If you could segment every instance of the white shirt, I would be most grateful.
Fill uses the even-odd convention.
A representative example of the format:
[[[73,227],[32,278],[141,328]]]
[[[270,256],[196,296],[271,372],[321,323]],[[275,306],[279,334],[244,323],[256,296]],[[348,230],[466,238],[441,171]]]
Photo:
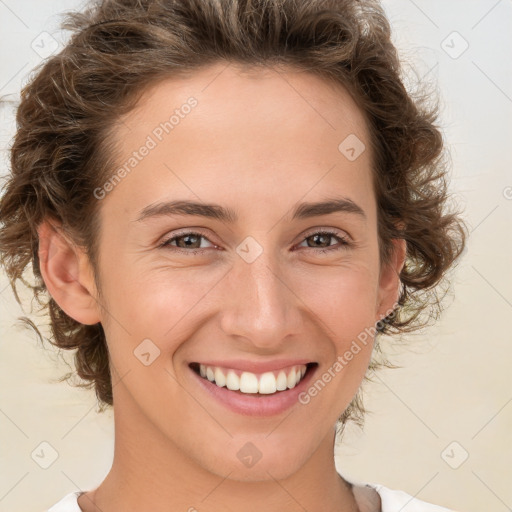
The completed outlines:
[[[363,483],[357,482],[357,485],[367,485],[375,489],[379,495],[382,503],[381,512],[456,512],[450,509],[422,501],[400,490],[393,490],[379,484],[371,483]],[[77,501],[80,491],[76,491],[68,494],[61,500],[49,509],[47,512],[82,512]]]

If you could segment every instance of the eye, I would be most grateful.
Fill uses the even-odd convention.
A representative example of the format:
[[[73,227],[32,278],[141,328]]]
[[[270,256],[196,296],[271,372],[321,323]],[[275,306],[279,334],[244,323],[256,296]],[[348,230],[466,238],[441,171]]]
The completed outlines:
[[[205,240],[211,243],[207,237],[197,232],[184,232],[173,236],[165,240],[160,244],[159,248],[170,248],[181,253],[191,255],[204,253],[208,248],[201,247],[201,240]],[[305,237],[304,242],[312,239],[314,244],[327,244],[327,248],[320,246],[309,246],[309,248],[321,253],[325,253],[345,249],[353,244],[347,238],[342,236],[337,231],[322,230],[310,234]],[[334,239],[338,240],[338,245],[332,245],[328,243]],[[212,245],[215,249],[217,246],[213,244]]]
[[[171,247],[172,249],[182,253],[194,254],[203,253],[205,249],[200,247],[201,245],[201,239],[208,240],[205,236],[200,233],[194,232],[185,232],[180,234],[176,235],[166,240],[160,244],[159,248],[164,248]],[[176,246],[171,245],[174,242],[176,242]]]
[[[306,242],[312,238],[314,244],[322,244],[333,239],[333,238],[339,240],[339,244],[337,247],[336,245],[332,246],[328,244],[327,248],[315,246],[307,248],[316,249],[317,252],[324,253],[346,249],[348,247],[352,245],[348,238],[341,236],[338,232],[326,230],[316,232],[312,233],[306,236],[304,240]]]

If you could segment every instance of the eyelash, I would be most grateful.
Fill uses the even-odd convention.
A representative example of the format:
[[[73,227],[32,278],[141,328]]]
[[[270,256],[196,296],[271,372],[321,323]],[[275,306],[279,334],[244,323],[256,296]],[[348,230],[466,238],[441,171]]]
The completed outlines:
[[[200,233],[196,232],[183,232],[165,240],[159,245],[159,248],[165,248],[172,247],[172,250],[189,255],[200,255],[210,248],[196,249],[186,249],[170,246],[170,243],[180,238],[192,235],[203,238],[212,243],[207,237]],[[333,252],[345,249],[353,245],[347,238],[340,235],[336,232],[327,230],[322,230],[320,231],[316,231],[304,237],[303,241],[315,235],[327,235],[337,239],[340,243],[339,247],[325,248],[321,248],[307,247],[321,253],[326,253]]]

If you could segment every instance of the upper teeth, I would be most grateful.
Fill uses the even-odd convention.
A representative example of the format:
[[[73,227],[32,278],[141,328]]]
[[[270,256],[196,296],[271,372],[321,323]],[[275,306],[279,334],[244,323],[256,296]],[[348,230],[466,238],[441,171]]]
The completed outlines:
[[[200,364],[200,375],[220,387],[226,386],[228,390],[238,390],[244,393],[251,393],[270,394],[287,389],[291,389],[297,385],[306,372],[306,365],[301,365],[293,366],[285,370],[281,370],[277,372],[266,372],[262,374],[256,374],[245,371],[238,375],[235,370],[217,367],[212,367]]]

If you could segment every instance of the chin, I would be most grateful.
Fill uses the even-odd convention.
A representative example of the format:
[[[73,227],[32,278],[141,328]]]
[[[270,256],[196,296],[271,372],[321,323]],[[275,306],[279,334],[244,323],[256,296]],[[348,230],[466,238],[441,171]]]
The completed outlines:
[[[231,480],[243,482],[257,482],[273,480],[284,480],[296,473],[307,461],[311,454],[304,451],[304,443],[297,443],[293,446],[286,447],[279,443],[275,446],[263,437],[260,442],[255,435],[254,442],[243,440],[243,441],[232,439],[233,443],[224,449],[222,454],[217,455],[213,454],[211,458],[211,464],[203,465],[207,470],[218,475],[223,478],[227,477]]]

